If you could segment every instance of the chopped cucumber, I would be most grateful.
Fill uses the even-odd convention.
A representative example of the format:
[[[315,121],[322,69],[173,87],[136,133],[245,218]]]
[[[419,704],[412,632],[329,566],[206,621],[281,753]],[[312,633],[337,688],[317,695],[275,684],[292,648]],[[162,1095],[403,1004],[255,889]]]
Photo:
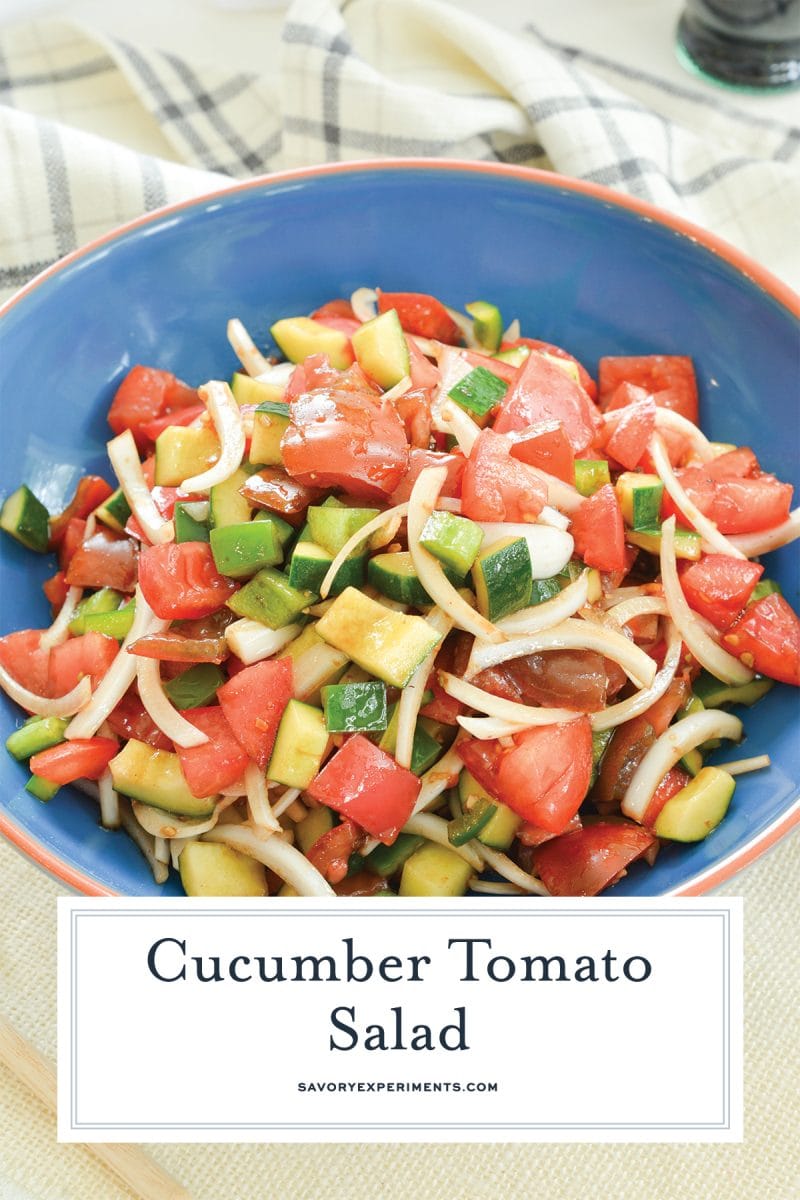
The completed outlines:
[[[658,528],[663,494],[663,483],[656,475],[632,472],[625,472],[617,478],[615,488],[625,524],[635,530],[645,530]]]
[[[344,370],[351,364],[352,360],[348,338],[346,334],[307,317],[294,317],[280,320],[271,326],[270,332],[274,340],[288,360],[298,364],[313,354],[322,353],[326,355],[334,368]]]
[[[121,642],[128,634],[133,624],[135,613],[135,599],[131,598],[123,607],[111,612],[89,613],[83,618],[83,624],[84,632],[96,632],[116,639]]]
[[[503,322],[501,314],[497,306],[485,301],[475,301],[464,307],[473,319],[473,332],[480,345],[493,354],[499,350],[502,341],[503,329]]]
[[[326,503],[320,506],[310,506],[307,511],[308,526],[311,540],[335,557],[355,533],[378,515],[379,510],[372,508],[352,508],[341,506],[332,506]],[[366,547],[362,542],[353,553],[363,553]]]
[[[458,803],[460,812],[474,798],[486,800],[495,806],[496,810],[484,827],[477,834],[478,840],[491,848],[506,850],[510,847],[522,822],[522,818],[487,792],[465,768],[459,776],[458,787]]]
[[[188,897],[246,896],[264,896],[268,894],[265,868],[261,863],[223,844],[192,840],[184,847],[179,857],[179,867],[181,882]]]
[[[293,526],[273,512],[262,510],[257,510],[252,519],[258,522],[266,521],[272,523],[275,528],[276,534],[281,545],[285,549],[290,541],[294,538],[297,532]]]
[[[403,896],[460,896],[466,893],[468,881],[472,873],[472,867],[454,851],[427,841],[423,846],[410,856],[403,866],[399,894]]]
[[[692,560],[697,560],[701,557],[702,543],[701,534],[678,526],[675,530],[674,549],[677,558]],[[652,554],[656,555],[660,554],[661,538],[661,528],[656,528],[637,530],[626,530],[625,537],[628,542],[641,548]]]
[[[464,409],[481,417],[487,416],[502,400],[508,388],[508,384],[485,367],[480,366],[474,368],[449,390],[448,396]]]
[[[289,787],[307,788],[318,773],[328,745],[329,737],[322,710],[292,698],[288,704],[281,719],[267,773],[268,779]]]
[[[523,345],[497,352],[493,357],[514,367],[518,367],[522,365],[530,355],[530,347]]]
[[[247,499],[239,491],[250,476],[250,472],[240,466],[225,482],[213,486],[209,493],[209,515],[211,528],[220,528],[230,525],[237,525],[250,521],[252,514],[252,507]]]
[[[525,538],[512,536],[494,543],[477,558],[472,570],[472,578],[475,589],[478,609],[484,617],[493,622],[529,605],[532,587],[532,568],[528,543]]]
[[[289,424],[290,412],[288,404],[271,400],[260,405],[253,416],[253,429],[249,459],[251,463],[268,466],[282,466],[281,440]]]
[[[533,579],[531,593],[529,604],[534,605],[544,603],[558,595],[561,590],[561,585],[557,576],[553,576],[545,579]]]
[[[209,528],[207,522],[196,520],[188,510],[188,506],[180,502],[175,504],[174,515],[175,539],[177,543],[200,541],[209,542]]]
[[[425,839],[416,835],[400,833],[392,845],[379,845],[366,857],[366,865],[369,870],[383,878],[387,878],[394,874],[406,861],[411,855],[423,845]]]
[[[75,614],[68,627],[71,635],[78,636],[86,632],[86,619],[89,615],[114,612],[118,609],[123,601],[123,594],[111,588],[102,588],[80,601],[76,609]]]
[[[229,608],[238,615],[256,620],[273,629],[281,628],[293,622],[316,598],[314,593],[293,587],[286,576],[273,567],[264,567],[240,589],[231,596],[227,603]]]
[[[771,594],[783,595],[782,590],[779,583],[772,579],[766,578],[762,578],[755,586],[748,602],[748,607],[757,601]]]
[[[289,567],[289,580],[293,587],[306,590],[318,594],[322,583],[333,561],[334,556],[320,546],[309,540],[298,540],[293,550]],[[357,587],[363,586],[366,558],[363,554],[347,557],[337,572],[330,589],[330,596],[336,596],[350,586]]]
[[[181,771],[178,755],[172,752],[156,749],[136,739],[131,739],[109,764],[115,790],[125,795],[157,809],[200,820],[214,814],[215,796],[199,798],[192,794]]]
[[[592,770],[590,780],[590,788],[594,786],[598,776],[602,760],[606,750],[613,736],[614,729],[602,731],[596,731],[592,733]]]
[[[655,821],[654,830],[657,836],[681,842],[694,842],[702,840],[720,823],[727,811],[735,790],[735,779],[723,770],[715,767],[703,767],[694,779],[666,802]]]
[[[6,750],[18,761],[23,761],[40,752],[64,741],[64,733],[69,723],[68,719],[52,717],[27,721],[22,727],[13,731],[6,740]]]
[[[450,568],[455,574],[463,578],[473,565],[485,535],[479,525],[469,519],[444,511],[435,511],[426,521],[420,537],[420,543],[445,566]]]
[[[306,854],[321,836],[330,831],[334,825],[334,819],[331,810],[323,805],[311,810],[305,818],[296,825],[295,830],[296,841],[302,853]]]
[[[207,427],[195,427],[169,426],[157,438],[155,444],[155,470],[154,483],[158,486],[179,486],[185,479],[203,472],[217,459],[220,451],[220,443],[214,430]]]
[[[23,484],[5,500],[0,511],[0,527],[27,548],[40,553],[47,553],[49,541],[49,513],[27,485]]]
[[[352,336],[352,347],[358,362],[364,372],[378,383],[385,390],[394,386],[410,373],[410,360],[407,342],[396,310],[390,309],[362,325]]]
[[[696,748],[691,750],[681,758],[680,763],[690,776],[696,777],[703,766],[703,756],[700,750]]]
[[[235,399],[240,406],[257,406],[274,402],[281,403],[283,394],[285,389],[276,384],[264,382],[249,376],[241,372],[236,372],[232,376],[230,384],[231,391]]]
[[[587,581],[588,585],[587,599],[590,604],[597,603],[602,597],[602,580],[600,572],[595,568],[590,568]],[[586,569],[585,564],[579,560],[570,560],[567,564],[565,569],[557,578],[566,586],[578,579]]]
[[[32,774],[25,786],[26,791],[40,801],[46,802],[52,799],[60,789],[60,785],[48,781],[34,774]]]
[[[441,640],[441,636],[423,618],[395,612],[353,588],[347,588],[334,602],[316,626],[318,634],[373,675],[391,686],[404,687],[419,665]]]
[[[210,534],[211,550],[217,570],[222,574],[237,579],[250,577],[263,567],[274,566],[282,562],[283,552],[274,524],[266,522],[247,521],[243,523],[214,527]]]
[[[610,475],[607,460],[597,460],[575,459],[575,487],[582,496],[589,497],[601,487],[610,483]],[[561,362],[565,360],[557,360]]]
[[[331,733],[385,730],[388,724],[386,685],[379,681],[331,684],[322,688],[322,698],[326,727]]]
[[[486,827],[497,812],[497,806],[495,801],[482,797],[469,797],[460,814],[448,822],[448,838],[451,844],[455,846],[462,845],[478,836]]]
[[[216,695],[217,690],[225,681],[225,676],[219,667],[212,663],[198,663],[191,667],[180,675],[164,683],[164,690],[175,707],[181,711],[209,705]]]
[[[774,685],[774,680],[758,676],[746,684],[738,685],[730,685],[718,680],[704,669],[693,683],[693,691],[696,698],[700,700],[705,708],[717,708],[729,704],[740,704],[752,706],[771,690]]]
[[[395,553],[388,552],[375,555],[369,561],[367,567],[367,576],[370,584],[389,599],[416,607],[425,607],[434,603],[418,578],[409,550]],[[462,586],[464,582],[464,575],[453,572],[450,567],[443,567],[447,578],[456,586]]]
[[[131,514],[131,510],[127,500],[121,488],[118,488],[106,501],[94,510],[95,517],[105,525],[117,532],[122,532]]]
[[[441,742],[432,735],[425,726],[423,718],[416,723],[414,734],[410,770],[419,777],[441,757],[443,750]],[[395,755],[399,717],[398,704],[392,704],[388,711],[388,721],[386,729],[378,743],[379,748],[390,754]]]

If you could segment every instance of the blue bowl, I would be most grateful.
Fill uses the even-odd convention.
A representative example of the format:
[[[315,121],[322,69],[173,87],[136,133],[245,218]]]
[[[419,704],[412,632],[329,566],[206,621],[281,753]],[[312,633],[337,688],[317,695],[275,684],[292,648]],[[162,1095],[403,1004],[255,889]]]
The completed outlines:
[[[699,376],[703,428],[715,439],[753,445],[765,467],[798,484],[796,397],[798,350],[798,298],[756,265],[694,227],[604,189],[514,167],[408,160],[309,169],[271,177],[154,214],[96,242],[47,271],[4,308],[0,322],[0,392],[5,398],[0,492],[6,494],[24,480],[56,511],[82,472],[108,473],[106,412],[116,387],[130,366],[138,361],[166,368],[193,383],[229,374],[236,365],[224,334],[228,317],[238,315],[263,345],[271,323],[368,284],[395,290],[429,290],[456,307],[481,296],[498,302],[506,316],[519,316],[524,332],[568,347],[593,370],[602,354],[689,354]],[[783,834],[800,816],[796,800],[800,747],[790,732],[797,694],[780,685],[746,717],[747,753],[770,752],[774,766],[740,781],[730,813],[717,831],[694,847],[664,847],[653,869],[635,866],[614,894],[696,893],[722,881]],[[68,787],[46,806],[25,793],[26,768],[0,753],[0,829],[44,868],[85,893],[157,894],[146,864],[127,836],[99,829],[95,805]],[[3,537],[0,631],[48,625],[49,614],[39,586],[54,566]],[[799,582],[790,547],[772,556],[769,570],[795,604]],[[19,710],[3,698],[0,719],[3,739],[19,720]]]

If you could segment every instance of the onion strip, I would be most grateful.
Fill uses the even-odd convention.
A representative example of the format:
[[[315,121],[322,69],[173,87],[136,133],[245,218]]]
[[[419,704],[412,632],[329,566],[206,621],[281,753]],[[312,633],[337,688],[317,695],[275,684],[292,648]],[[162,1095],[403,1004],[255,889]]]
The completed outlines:
[[[160,660],[137,656],[136,665],[137,685],[140,699],[146,711],[160,731],[178,747],[185,749],[207,744],[209,740],[208,736],[184,718],[172,704],[164,691],[160,673]]]
[[[169,866],[159,861],[155,855],[155,839],[143,829],[133,815],[129,802],[121,798],[120,803],[120,818],[122,826],[141,851],[151,867],[154,880],[157,884],[162,884],[167,881],[169,874]]]
[[[738,742],[743,735],[743,724],[737,717],[718,709],[708,709],[685,717],[668,728],[647,751],[634,773],[621,804],[622,813],[632,819],[642,821],[652,797],[667,772],[686,754],[711,738],[726,738]]]
[[[664,695],[675,676],[680,662],[682,647],[682,640],[673,623],[669,621],[669,632],[666,652],[662,666],[656,675],[650,687],[641,690],[626,699],[590,715],[590,723],[593,731],[597,732],[613,728],[643,713]]]
[[[540,604],[527,607],[499,620],[498,627],[508,635],[528,635],[554,627],[584,607],[587,601],[589,582],[589,569],[582,571],[580,576],[553,598]]]
[[[252,822],[260,828],[274,832],[281,832],[281,827],[277,818],[271,809],[266,778],[263,770],[255,762],[250,762],[245,770],[245,781],[248,806]]]
[[[581,716],[581,712],[565,708],[552,708],[531,706],[496,696],[465,681],[456,676],[445,671],[439,671],[439,682],[444,691],[453,698],[489,716],[527,727],[550,725],[574,720]]]
[[[283,795],[271,806],[273,814],[276,818],[283,816],[299,797],[303,789],[297,788],[287,788]]]
[[[237,318],[231,318],[227,325],[227,338],[232,348],[249,376],[254,377],[269,371],[271,364],[257,348],[243,323]]]
[[[661,616],[669,615],[668,607],[664,598],[655,596],[643,596],[623,601],[606,610],[604,618],[608,625],[613,628],[621,629],[631,621],[640,616],[653,614]]]
[[[474,847],[468,842],[460,846],[454,845],[450,842],[448,835],[448,822],[443,818],[427,812],[422,812],[411,816],[403,827],[403,832],[423,837],[456,853],[470,865],[475,871],[480,872],[483,865],[482,859]]]
[[[214,425],[221,447],[218,459],[206,471],[184,480],[181,485],[181,490],[188,493],[207,492],[215,485],[225,482],[240,466],[245,450],[245,435],[242,422],[242,414],[228,384],[220,381],[210,381],[198,389],[199,395],[206,405]]]
[[[520,723],[492,716],[480,717],[465,717],[460,715],[456,718],[462,729],[473,737],[479,740],[493,740],[512,737],[516,734],[521,733],[532,726],[527,722]]]
[[[20,685],[4,667],[0,666],[0,686],[12,700],[32,714],[45,717],[67,717],[79,712],[91,700],[91,680],[86,676],[69,692],[59,698],[48,698],[32,692]]]
[[[489,867],[504,878],[528,893],[547,897],[550,893],[543,883],[535,877],[525,872],[504,853],[494,850],[481,844],[478,851]]]
[[[365,524],[352,535],[334,558],[320,586],[320,595],[322,599],[326,598],[341,566],[353,551],[359,547],[364,541],[390,521],[396,517],[403,518],[408,512],[409,502],[405,502],[384,511]]]
[[[270,657],[297,637],[301,631],[301,627],[295,623],[273,630],[259,622],[248,618],[241,618],[226,627],[224,634],[227,644],[234,654],[247,666]]]
[[[514,318],[509,324],[502,334],[502,342],[511,342],[518,341],[521,336],[521,328],[518,318]]]
[[[83,596],[84,588],[72,585],[68,590],[63,604],[51,626],[43,633],[39,643],[39,648],[49,650],[65,641],[69,634],[69,625],[75,615],[77,607]]]
[[[154,837],[166,839],[195,837],[214,828],[218,820],[220,810],[216,807],[214,812],[210,817],[200,820],[191,820],[176,814],[162,811],[139,801],[131,800],[131,808],[134,816],[143,829]]]
[[[223,825],[215,828],[202,836],[202,840],[226,845],[262,863],[303,896],[334,896],[333,890],[321,874],[303,854],[278,836],[260,837],[256,830],[246,825]]]
[[[463,767],[463,762],[456,750],[457,742],[455,742],[443,757],[421,776],[421,789],[412,812],[412,816],[429,808],[445,790],[454,785]]]
[[[410,769],[413,752],[413,745],[417,719],[430,673],[443,640],[451,630],[453,622],[449,615],[434,607],[426,616],[427,623],[440,635],[440,639],[415,670],[409,681],[402,690],[397,709],[398,720],[395,752],[394,756],[399,765]]]
[[[730,684],[742,684],[753,680],[753,672],[721,646],[702,626],[686,600],[679,581],[674,547],[675,521],[674,515],[663,522],[661,532],[660,565],[665,598],[672,618],[688,648],[701,665],[718,679]]]
[[[800,537],[800,508],[796,508],[790,514],[786,521],[767,530],[754,533],[731,536],[730,542],[747,557],[755,557],[791,543]]]
[[[725,771],[732,776],[736,776],[758,770],[764,769],[771,766],[771,760],[768,754],[761,755],[715,764],[721,769]]]
[[[672,469],[663,441],[656,432],[651,439],[649,446],[649,453],[656,471],[671,499],[699,533],[706,544],[718,553],[742,559],[746,556],[720,532],[715,523],[703,514],[685,490]]]
[[[448,399],[442,404],[440,412],[441,423],[448,427],[444,432],[450,432],[455,437],[459,447],[468,459],[481,430],[467,412],[452,400]]]
[[[357,288],[351,295],[350,300],[351,307],[356,318],[363,323],[370,321],[377,315],[377,294],[375,290],[367,287]]]
[[[157,508],[144,476],[136,445],[131,431],[127,429],[122,433],[107,443],[107,452],[121,488],[131,510],[151,544],[162,544],[174,540],[174,523],[163,518]]]
[[[392,401],[401,397],[411,389],[412,381],[410,375],[404,375],[396,384],[384,392],[381,398],[382,401]]]

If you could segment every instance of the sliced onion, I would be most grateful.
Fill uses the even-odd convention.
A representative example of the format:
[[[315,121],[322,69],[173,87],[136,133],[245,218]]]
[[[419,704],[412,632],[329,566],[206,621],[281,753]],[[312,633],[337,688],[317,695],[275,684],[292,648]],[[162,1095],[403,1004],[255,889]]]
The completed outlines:
[[[418,666],[401,693],[397,711],[398,718],[396,744],[394,756],[399,765],[410,769],[413,752],[413,745],[417,719],[422,703],[429,675],[442,641],[451,630],[453,623],[452,619],[435,606],[426,616],[426,621],[440,636],[440,640]]]
[[[656,407],[655,414],[655,422],[656,428],[667,429],[688,438],[691,442],[694,455],[703,462],[709,461],[715,457],[715,452],[711,444],[699,428],[692,422],[678,413],[663,407]],[[604,413],[603,418],[605,424],[613,428],[622,420],[628,410],[624,407]]]
[[[405,393],[411,389],[412,381],[410,375],[404,375],[395,385],[384,392],[382,398],[383,402],[387,400],[391,401],[402,397]]]
[[[268,791],[268,787],[264,771],[255,762],[250,762],[245,770],[245,781],[249,811],[252,823],[260,828],[276,832],[280,831],[281,827],[277,818],[271,809]]]
[[[21,686],[5,668],[0,667],[0,685],[9,697],[31,714],[47,717],[67,717],[79,712],[91,699],[91,680],[85,676],[70,692],[59,698],[48,698],[32,692]]]
[[[564,531],[568,530],[570,522],[568,517],[547,503],[542,509],[536,519],[536,523]]]
[[[160,661],[156,659],[137,657],[136,662],[137,686],[140,699],[146,711],[160,731],[177,746],[185,749],[207,744],[209,740],[208,736],[184,718],[172,704],[164,691],[160,674]]]
[[[202,820],[189,820],[177,814],[166,812],[132,799],[131,804],[133,814],[141,827],[154,837],[166,839],[195,837],[215,827],[219,815],[217,809],[209,818]]]
[[[407,334],[407,336],[428,359],[436,360],[440,349],[441,344],[434,340],[414,335]]]
[[[547,486],[548,494],[548,504],[565,513],[571,514],[578,510],[583,502],[584,498],[575,488],[556,477],[529,464],[525,464],[528,470],[532,473]]]
[[[614,589],[604,595],[600,603],[607,609],[612,607],[626,600],[644,596],[654,595],[652,583],[647,585],[625,586]]]
[[[691,499],[674,473],[661,437],[656,432],[649,443],[649,452],[657,473],[669,495],[675,504],[701,535],[706,544],[718,553],[738,558],[745,558],[744,554],[719,531],[715,523],[705,516]]]
[[[445,305],[445,309],[450,317],[459,328],[464,338],[466,344],[468,348],[479,350],[482,349],[481,345],[474,332],[474,327],[472,318],[457,310]]]
[[[287,811],[298,800],[302,790],[299,788],[287,788],[281,797],[278,798],[272,806],[272,812],[276,818],[283,816]]]
[[[69,634],[69,625],[75,615],[77,607],[83,596],[84,589],[82,587],[72,586],[67,591],[65,599],[57,616],[49,628],[42,634],[39,645],[41,649],[49,650],[65,641]]]
[[[113,786],[113,779],[110,772],[107,768],[100,776],[98,780],[98,789],[101,819],[101,823],[105,829],[117,829],[120,825],[119,798]]]
[[[421,789],[416,801],[412,815],[424,811],[434,803],[444,791],[455,784],[463,767],[463,762],[456,750],[458,738],[445,755],[426,772],[421,777]]]
[[[519,896],[525,893],[521,888],[507,881],[499,881],[485,880],[474,874],[468,881],[468,891],[481,894],[500,896]]]
[[[444,691],[453,698],[489,716],[527,727],[548,725],[571,721],[582,715],[579,711],[565,708],[552,708],[532,706],[496,696],[465,681],[445,671],[439,671],[439,682]]]
[[[431,406],[432,425],[436,431],[450,433],[448,422],[444,421],[442,411],[449,398],[449,392],[469,374],[473,368],[461,350],[455,347],[436,342],[433,345],[440,378],[432,397]]]
[[[441,563],[420,544],[420,539],[425,522],[435,509],[440,490],[446,480],[446,469],[441,467],[423,468],[414,484],[408,504],[408,543],[414,567],[422,585],[435,603],[452,618],[454,624],[474,635],[477,639],[493,642],[503,641],[505,635],[495,626],[469,605],[445,576]]]
[[[306,700],[311,696],[339,670],[343,669],[349,661],[348,655],[321,640],[317,644],[313,644],[293,661],[293,692],[295,700]]]
[[[485,863],[504,878],[513,883],[527,893],[543,896],[550,895],[549,891],[539,879],[525,872],[505,854],[480,844],[478,851]]]
[[[136,676],[137,666],[137,656],[128,653],[128,647],[144,635],[164,632],[170,621],[156,618],[137,585],[135,596],[134,619],[130,629],[110,667],[100,682],[89,702],[70,723],[65,733],[66,739],[85,738],[93,736],[122,698]]]
[[[198,389],[200,397],[206,404],[218,436],[221,448],[217,461],[205,471],[182,482],[180,490],[191,493],[209,491],[213,486],[225,482],[240,466],[245,450],[245,437],[240,409],[227,383],[219,381],[210,381]]]
[[[767,530],[754,533],[731,536],[730,541],[738,550],[748,557],[755,557],[769,552],[794,541],[800,537],[800,508],[796,508],[784,522]]]
[[[128,429],[107,443],[107,452],[121,488],[130,508],[150,543],[161,544],[174,540],[174,523],[162,517],[156,506],[144,476],[136,445],[131,431]]]
[[[206,521],[209,516],[210,506],[208,501],[181,501],[181,506],[186,513],[196,521],[201,523]]]
[[[237,318],[233,318],[228,321],[227,328],[227,337],[231,346],[249,376],[255,377],[269,370],[271,365],[255,345],[249,333],[241,321]]]
[[[451,433],[455,437],[459,447],[468,459],[481,430],[465,410],[451,400],[446,400],[441,407],[439,424],[444,427],[443,432]]]
[[[562,572],[571,558],[574,547],[574,539],[570,533],[544,525],[521,523],[498,522],[477,522],[485,534],[481,546],[482,552],[503,539],[510,537],[523,537],[527,541],[530,554],[533,580],[550,578]],[[506,627],[497,622],[500,628]]]
[[[157,860],[155,856],[155,839],[144,830],[133,815],[129,802],[123,798],[120,798],[120,818],[122,826],[141,851],[150,865],[154,880],[158,884],[162,884],[167,881],[169,874],[169,869],[168,865]]]
[[[462,729],[472,737],[479,740],[497,740],[503,738],[509,738],[530,728],[529,724],[510,721],[502,718],[488,716],[484,717],[466,717],[459,715],[457,720]]]
[[[408,512],[409,502],[404,502],[379,514],[363,526],[352,535],[334,558],[320,586],[320,596],[325,599],[342,565],[352,552],[368,538],[397,516],[402,520]]]
[[[482,869],[483,863],[479,854],[469,842],[459,846],[450,843],[448,835],[448,823],[443,818],[430,813],[420,812],[410,817],[403,828],[403,832],[423,837],[456,853],[478,872]]]
[[[753,672],[721,646],[706,630],[688,605],[679,582],[674,546],[675,518],[671,517],[662,524],[660,555],[661,576],[665,599],[672,619],[680,632],[687,647],[701,665],[718,679],[730,684],[743,684],[753,679]]]
[[[594,650],[618,663],[638,687],[650,687],[655,677],[657,668],[655,662],[642,650],[620,633],[574,618],[568,618],[559,625],[529,636],[515,638],[498,645],[474,644],[465,677],[470,678],[484,669],[512,659],[548,650],[567,649],[579,649]]]
[[[377,314],[377,294],[375,290],[367,287],[357,288],[351,295],[350,300],[351,307],[355,316],[360,322],[365,323],[373,319]]]
[[[661,616],[668,615],[669,611],[665,599],[661,597],[649,595],[623,601],[606,610],[604,618],[610,627],[621,629],[631,621],[640,616],[653,614]]]
[[[275,630],[268,628],[260,622],[246,618],[242,618],[226,627],[224,635],[229,648],[246,666],[268,658],[275,654],[300,634],[302,628],[296,624],[291,624]]]
[[[765,754],[717,764],[716,765],[721,769],[725,771],[732,776],[736,776],[758,770],[764,769],[771,766],[771,760],[769,755]]]
[[[157,836],[154,840],[154,856],[157,862],[164,864],[168,867],[170,862],[170,855],[169,844],[167,840]]]
[[[515,317],[509,324],[502,334],[502,342],[509,342],[518,341],[521,336],[521,329],[519,320]]]
[[[685,755],[709,739],[722,737],[738,742],[743,735],[742,722],[735,716],[717,709],[708,709],[685,717],[668,728],[647,751],[634,773],[621,804],[622,812],[632,819],[641,821],[656,790],[667,772]]]
[[[369,549],[373,551],[377,551],[390,544],[395,538],[403,521],[403,517],[395,512],[394,516],[371,535],[369,543]]]
[[[285,390],[295,370],[296,364],[289,362],[281,362],[274,364],[269,364],[266,370],[262,371],[255,377],[257,381],[269,384]]]
[[[682,649],[682,640],[674,624],[670,620],[666,654],[662,665],[650,687],[642,689],[626,699],[590,715],[590,721],[593,731],[601,731],[613,728],[643,713],[664,695],[675,676],[679,665]]]
[[[256,830],[246,825],[224,825],[216,828],[203,835],[202,840],[226,845],[259,861],[297,891],[300,896],[331,896],[335,894],[322,875],[305,856],[279,836],[260,837]]]

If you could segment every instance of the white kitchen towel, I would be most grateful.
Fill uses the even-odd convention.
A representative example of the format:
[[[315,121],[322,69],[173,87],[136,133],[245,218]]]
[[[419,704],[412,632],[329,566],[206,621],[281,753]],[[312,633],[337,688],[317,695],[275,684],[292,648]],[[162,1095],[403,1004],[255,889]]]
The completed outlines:
[[[728,98],[689,84],[682,87],[545,39],[530,25],[513,34],[437,0],[294,0],[283,23],[279,71],[259,75],[133,45],[72,25],[33,21],[0,33],[0,299],[50,262],[131,216],[240,178],[291,166],[389,155],[442,156],[529,164],[617,188],[693,220],[743,249],[795,287],[800,287],[800,128],[766,116],[743,112]]]

